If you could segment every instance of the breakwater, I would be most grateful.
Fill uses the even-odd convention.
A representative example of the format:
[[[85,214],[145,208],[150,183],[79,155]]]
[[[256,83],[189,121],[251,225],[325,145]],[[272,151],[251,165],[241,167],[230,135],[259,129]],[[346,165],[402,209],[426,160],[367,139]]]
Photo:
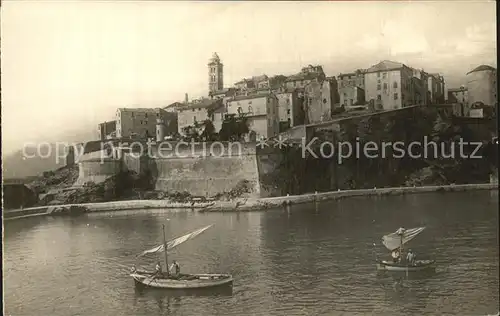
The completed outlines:
[[[383,196],[439,192],[456,192],[476,190],[498,190],[498,183],[485,183],[481,184],[447,185],[439,186],[405,187],[381,188],[336,191],[287,196],[264,198],[237,199],[230,201],[209,201],[207,202],[195,201],[184,203],[174,202],[167,200],[134,200],[93,203],[72,204],[37,207],[4,212],[3,216],[5,221],[35,216],[44,216],[49,215],[56,208],[76,206],[85,207],[88,212],[101,212],[127,210],[150,209],[191,209],[206,212],[249,211],[256,211],[268,209],[277,208],[287,204],[298,204],[325,201],[360,196]]]

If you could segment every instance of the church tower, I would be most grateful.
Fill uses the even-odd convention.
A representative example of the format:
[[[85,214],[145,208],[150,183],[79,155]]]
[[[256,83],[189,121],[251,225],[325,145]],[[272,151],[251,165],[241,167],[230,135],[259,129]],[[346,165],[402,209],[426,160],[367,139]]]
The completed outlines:
[[[223,66],[217,53],[214,53],[208,64],[209,80],[209,93],[215,92],[223,89]]]

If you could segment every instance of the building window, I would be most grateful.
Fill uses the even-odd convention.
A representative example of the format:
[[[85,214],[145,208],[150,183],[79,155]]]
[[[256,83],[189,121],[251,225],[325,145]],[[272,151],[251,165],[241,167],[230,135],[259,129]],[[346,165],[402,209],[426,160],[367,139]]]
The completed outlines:
[[[398,86],[397,82],[394,82],[393,85],[394,88],[397,88]]]
[[[394,100],[398,100],[398,93],[394,93]]]
[[[383,86],[383,87],[385,91],[388,87],[387,83],[384,83]]]
[[[380,78],[380,72],[378,72],[377,75],[378,78]]]
[[[327,103],[327,99],[325,99],[327,98],[323,99],[323,103],[326,104]]]
[[[383,73],[383,78],[384,80],[387,76],[387,73]]]
[[[290,114],[290,109],[287,109],[287,114]]]
[[[377,86],[377,90],[381,90],[381,86],[379,83]]]
[[[377,96],[377,100],[381,100],[381,96],[379,93]]]

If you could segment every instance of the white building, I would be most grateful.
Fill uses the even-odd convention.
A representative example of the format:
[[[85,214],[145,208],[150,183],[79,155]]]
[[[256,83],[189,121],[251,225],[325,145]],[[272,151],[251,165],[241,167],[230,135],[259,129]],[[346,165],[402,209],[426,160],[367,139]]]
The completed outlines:
[[[248,118],[249,130],[255,133],[256,139],[273,137],[279,133],[279,123],[278,100],[276,96],[272,93],[264,95],[257,95],[241,96],[235,97],[227,102],[227,114],[244,115]]]
[[[380,104],[383,110],[397,109],[415,104],[412,79],[413,75],[413,69],[401,63],[386,60],[374,65],[365,72],[365,95],[366,101],[374,100],[376,104]]]

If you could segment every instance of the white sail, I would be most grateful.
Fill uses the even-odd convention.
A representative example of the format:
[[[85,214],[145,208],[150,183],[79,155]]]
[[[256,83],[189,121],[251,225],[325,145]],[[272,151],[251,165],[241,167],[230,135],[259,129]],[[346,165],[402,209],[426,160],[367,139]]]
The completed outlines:
[[[213,224],[197,230],[185,235],[174,239],[168,242],[167,243],[167,250],[170,250],[187,241],[197,236],[212,226],[213,226]],[[145,251],[138,255],[138,257],[144,256],[145,255],[164,251],[164,245],[161,245]]]
[[[425,227],[418,227],[416,228],[407,229],[401,228],[396,231],[396,232],[386,235],[382,237],[382,242],[387,249],[391,251],[395,250],[401,246],[401,244],[405,244],[409,242],[409,241],[413,239],[425,229]]]

